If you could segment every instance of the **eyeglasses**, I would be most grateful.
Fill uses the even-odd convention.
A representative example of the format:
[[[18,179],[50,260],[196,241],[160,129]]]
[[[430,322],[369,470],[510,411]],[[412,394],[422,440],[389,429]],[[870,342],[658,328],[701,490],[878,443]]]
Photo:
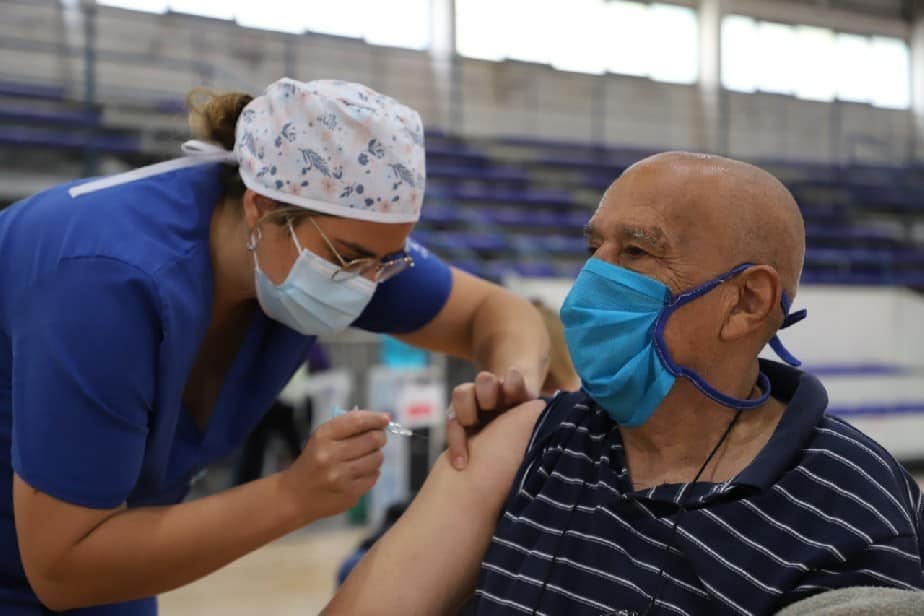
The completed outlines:
[[[364,257],[347,261],[336,249],[330,240],[313,218],[308,219],[318,232],[325,243],[340,263],[340,268],[331,275],[331,279],[335,281],[346,281],[366,274],[371,270],[375,270],[372,280],[377,283],[384,282],[410,267],[414,267],[414,259],[403,250],[380,259],[372,257]],[[290,232],[299,248],[301,248],[290,222],[289,225]]]

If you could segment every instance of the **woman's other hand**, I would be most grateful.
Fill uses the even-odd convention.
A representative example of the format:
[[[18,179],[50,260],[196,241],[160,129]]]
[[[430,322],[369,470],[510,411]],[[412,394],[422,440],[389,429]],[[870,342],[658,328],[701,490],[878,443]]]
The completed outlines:
[[[458,471],[466,467],[468,459],[468,432],[479,428],[499,414],[520,404],[536,398],[537,394],[529,388],[521,372],[516,369],[509,369],[502,378],[490,372],[483,371],[478,374],[474,382],[461,384],[454,388],[447,426],[447,440],[449,448],[449,460]]]

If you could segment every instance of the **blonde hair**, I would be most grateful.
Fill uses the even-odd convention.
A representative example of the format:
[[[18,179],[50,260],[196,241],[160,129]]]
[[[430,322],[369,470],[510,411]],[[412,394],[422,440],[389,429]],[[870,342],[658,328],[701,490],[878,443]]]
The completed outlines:
[[[549,368],[547,376],[542,388],[542,393],[549,394],[561,389],[570,390],[578,388],[580,384],[580,379],[575,370],[569,354],[564,335],[564,329],[558,314],[552,310],[539,300],[535,299],[531,303],[536,307],[547,329],[551,343]]]
[[[186,104],[189,109],[188,122],[191,133],[194,138],[219,144],[226,150],[233,150],[235,143],[237,122],[245,107],[255,98],[251,94],[239,92],[217,93],[206,88],[193,88],[186,96]],[[276,201],[276,206],[262,219],[277,224],[296,224],[306,217],[320,214],[305,209]],[[236,167],[222,166],[222,179],[225,200],[241,200],[246,188]]]

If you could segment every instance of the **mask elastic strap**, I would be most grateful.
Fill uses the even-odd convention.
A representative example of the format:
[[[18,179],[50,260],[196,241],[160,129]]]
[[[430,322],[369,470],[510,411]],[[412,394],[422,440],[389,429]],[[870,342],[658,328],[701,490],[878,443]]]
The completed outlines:
[[[770,348],[776,353],[778,357],[788,364],[794,367],[801,366],[802,362],[799,360],[786,349],[779,337],[775,335],[769,342]]]
[[[299,239],[295,233],[291,220],[287,222],[287,224],[290,235],[300,254],[305,250],[300,243]]]
[[[735,409],[746,410],[760,407],[770,397],[770,383],[768,377],[761,371],[758,375],[757,385],[761,392],[759,398],[744,400],[732,397],[717,390],[710,385],[696,372],[678,364],[671,358],[664,341],[664,332],[669,316],[680,307],[704,295],[753,265],[749,263],[744,263],[721,275],[699,286],[680,294],[663,310],[656,320],[652,333],[654,345],[660,359],[668,371],[676,377],[682,377],[688,380],[704,395],[720,405]]]
[[[780,327],[781,330],[789,327],[803,320],[807,315],[807,309],[802,309],[790,315],[791,301],[787,293],[783,291],[781,299],[781,305],[785,319]],[[774,352],[785,362],[790,365],[796,367],[801,366],[802,362],[799,360],[786,349],[778,335],[774,335],[769,343]]]

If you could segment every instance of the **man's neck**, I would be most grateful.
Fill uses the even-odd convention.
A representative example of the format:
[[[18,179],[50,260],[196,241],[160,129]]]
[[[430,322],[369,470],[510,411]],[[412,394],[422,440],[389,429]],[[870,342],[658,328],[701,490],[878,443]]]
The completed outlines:
[[[651,417],[639,428],[620,427],[630,476],[635,490],[644,489],[667,483],[686,483],[692,480],[739,412],[717,404],[703,395],[690,383],[679,378],[673,389]],[[785,410],[785,405],[772,398],[756,409],[742,411],[734,426],[704,470],[698,481],[723,482],[734,477],[750,464],[770,438]],[[755,387],[749,394],[746,385],[741,385],[735,394],[743,398],[757,397],[760,393]],[[743,382],[752,384],[757,380],[748,378]],[[722,391],[734,391],[734,387]]]

